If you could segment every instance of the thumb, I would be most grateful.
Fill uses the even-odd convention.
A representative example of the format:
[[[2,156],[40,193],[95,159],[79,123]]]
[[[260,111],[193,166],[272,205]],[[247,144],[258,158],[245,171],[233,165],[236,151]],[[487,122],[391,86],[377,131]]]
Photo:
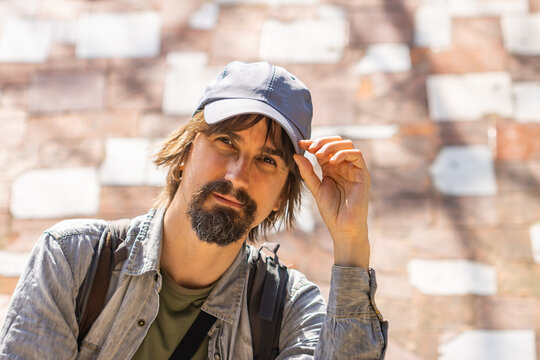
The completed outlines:
[[[316,174],[310,161],[306,157],[296,154],[293,157],[299,169],[301,177],[303,178],[314,197],[316,198],[316,194],[318,193],[321,182],[319,178]]]

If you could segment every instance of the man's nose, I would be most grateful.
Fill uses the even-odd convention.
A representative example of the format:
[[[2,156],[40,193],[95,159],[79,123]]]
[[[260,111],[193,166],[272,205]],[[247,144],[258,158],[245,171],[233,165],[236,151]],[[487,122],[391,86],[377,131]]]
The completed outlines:
[[[235,159],[230,161],[229,161],[226,174],[224,179],[232,183],[234,188],[248,189],[249,185],[249,170],[250,164],[245,158],[239,157]]]

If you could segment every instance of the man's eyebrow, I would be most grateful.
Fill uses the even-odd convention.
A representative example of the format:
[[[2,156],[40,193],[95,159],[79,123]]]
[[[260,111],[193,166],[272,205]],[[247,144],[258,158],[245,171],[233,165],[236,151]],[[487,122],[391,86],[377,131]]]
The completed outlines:
[[[283,159],[285,158],[283,151],[275,148],[273,147],[264,146],[261,152],[280,157]]]
[[[235,132],[228,130],[220,130],[222,131],[217,131],[210,134],[208,135],[212,136],[216,136],[225,135],[231,138],[234,142],[238,142],[240,140],[240,136]]]
[[[265,153],[270,155],[277,156],[283,159],[284,160],[285,159],[285,155],[283,151],[279,149],[273,147],[267,146],[263,146],[261,150],[261,153]],[[217,132],[216,135],[226,135],[230,137],[233,141],[238,141],[242,138],[236,133],[238,132],[224,130],[224,131]]]
[[[236,132],[232,131],[229,131],[226,130],[219,132],[216,134],[226,135],[232,138],[233,140],[237,141],[241,138],[240,137]]]

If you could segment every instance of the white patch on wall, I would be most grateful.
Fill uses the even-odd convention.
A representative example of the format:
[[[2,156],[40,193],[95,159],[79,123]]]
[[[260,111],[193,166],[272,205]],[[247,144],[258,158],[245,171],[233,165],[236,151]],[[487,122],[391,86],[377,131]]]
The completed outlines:
[[[393,73],[406,72],[411,70],[411,60],[409,47],[405,44],[377,44],[368,46],[365,55],[359,62],[357,66],[358,73],[362,75],[380,73]]]
[[[27,0],[23,1],[17,0],[2,0],[1,3],[2,10],[0,13],[0,19],[2,20],[7,18],[16,16],[33,17],[38,16],[44,4],[39,0]]]
[[[320,19],[335,20],[346,20],[347,16],[347,13],[344,8],[338,6],[334,6],[330,5],[326,4],[328,5],[321,5],[318,9],[318,15]],[[281,0],[287,2],[290,0]]]
[[[512,1],[504,0],[446,0],[446,4],[452,16],[457,17],[499,16],[513,14],[526,14],[529,10],[529,4],[527,0],[510,0]]]
[[[515,16],[510,15],[501,17],[501,22],[504,44],[507,51],[513,54],[534,56],[540,55],[540,13],[531,15]]]
[[[100,168],[100,180],[102,185],[125,186],[150,185],[160,186],[165,183],[166,172],[162,169],[158,169],[152,162],[151,158],[153,145],[150,140],[139,138],[109,138],[106,142],[106,154],[105,159]]]
[[[95,215],[99,209],[99,199],[100,189],[96,168],[64,168],[62,169],[50,169],[30,170],[18,176],[12,184],[11,203],[11,214],[18,219],[29,219],[54,218],[87,215]]]
[[[531,247],[534,261],[540,264],[540,223],[536,223],[536,224],[532,226],[529,230],[531,243]]]
[[[40,21],[30,18],[9,18],[4,24],[3,29],[0,34],[0,62],[17,63],[42,63],[47,61],[48,59],[53,39],[53,27],[51,22],[47,21]]]
[[[418,9],[415,14],[415,27],[414,42],[417,47],[427,47],[436,50],[441,50],[449,48],[451,44],[452,22],[451,17],[446,6],[439,2],[424,2]]]
[[[204,3],[196,12],[192,14],[189,20],[190,27],[194,29],[207,30],[213,30],[216,26],[219,15],[219,6],[215,3]]]
[[[447,146],[442,148],[430,169],[434,184],[438,191],[446,195],[459,196],[488,196],[497,194],[497,187],[493,163],[493,156],[491,152],[487,147],[480,145],[475,145],[471,146]]]
[[[470,121],[479,120],[482,116],[491,115],[498,115],[504,117],[513,117],[512,86],[510,75],[504,72],[479,73],[460,75],[432,75],[427,78],[427,92],[430,117],[435,121]]]
[[[422,293],[429,295],[463,295],[467,294],[484,295],[493,295],[497,293],[497,275],[494,267],[466,260],[435,260],[413,259],[408,263],[409,282]]]
[[[525,360],[536,360],[535,330],[470,330],[464,332],[447,342],[439,346],[439,356],[438,360],[504,360],[514,359]]]
[[[513,92],[516,106],[515,107],[515,119],[520,122],[540,122],[540,82],[515,82],[513,88]]]
[[[261,58],[271,62],[294,63],[336,63],[340,61],[343,55],[343,52],[348,40],[348,28],[346,20],[341,18],[328,17],[317,20],[300,20],[288,22],[283,22],[276,20],[267,20],[263,26],[259,53]]]
[[[189,52],[177,52],[168,54],[167,61],[168,68],[166,76],[162,107],[165,114],[170,115],[177,115],[190,116],[196,109],[198,101],[203,94],[206,86],[216,77],[221,69],[216,67],[207,67],[208,58],[205,53]]]
[[[7,277],[19,277],[22,273],[25,268],[30,256],[30,253],[25,253],[6,251],[0,251],[0,276]]]
[[[160,51],[161,33],[161,18],[157,12],[139,12],[137,13],[115,13],[85,14],[80,17],[78,26],[76,55],[80,58],[145,58],[158,56]]]

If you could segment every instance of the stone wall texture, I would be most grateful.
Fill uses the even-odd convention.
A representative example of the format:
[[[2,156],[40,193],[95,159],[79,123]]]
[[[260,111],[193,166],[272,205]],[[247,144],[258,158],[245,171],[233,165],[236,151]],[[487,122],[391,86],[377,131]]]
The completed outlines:
[[[390,323],[388,360],[472,359],[477,360],[540,360],[540,0],[120,0],[4,0],[0,2],[0,323],[31,248],[45,229],[61,219],[77,217],[120,218],[143,214],[151,207],[165,176],[150,160],[154,145],[187,121],[206,83],[230,60],[269,61],[287,68],[311,88],[314,105],[313,132],[319,135],[336,134],[352,139],[364,154],[372,176],[369,225],[373,267],[378,275],[377,305]],[[297,230],[271,234],[268,240],[281,242],[281,258],[316,282],[327,297],[332,256],[332,242],[310,196],[306,194]]]

